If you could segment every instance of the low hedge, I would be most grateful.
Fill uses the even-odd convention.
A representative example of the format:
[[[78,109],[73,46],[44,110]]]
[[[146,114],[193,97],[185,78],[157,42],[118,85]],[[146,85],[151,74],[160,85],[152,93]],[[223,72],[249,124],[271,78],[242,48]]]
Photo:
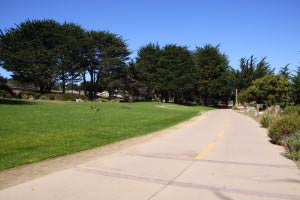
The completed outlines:
[[[0,97],[3,98],[12,98],[14,95],[12,89],[7,85],[3,83],[0,83]]]
[[[270,126],[269,131],[269,135],[273,143],[274,142],[276,144],[281,144],[285,143],[285,140],[284,140],[286,137],[300,129],[300,116],[296,114],[291,114],[289,115],[283,115],[279,117],[278,118],[278,119],[274,121],[274,123]]]
[[[300,115],[300,106],[288,106],[284,109],[283,114],[284,115],[288,115],[293,114]]]
[[[13,97],[12,93],[6,90],[0,90],[0,98],[12,98]]]
[[[300,159],[300,131],[296,131],[296,132],[287,137],[286,141],[287,151],[287,156],[291,159],[299,161]]]
[[[52,100],[69,101],[75,101],[77,99],[87,100],[88,98],[86,96],[77,94],[67,93],[63,94],[57,93],[50,93],[48,94],[44,94],[40,96],[40,99],[45,100]]]
[[[1,84],[0,82],[0,90],[6,91],[10,93],[12,93],[12,89],[7,85],[5,84]]]
[[[16,96],[17,98],[22,99],[39,99],[41,95],[42,94],[30,91],[23,91],[19,92]]]
[[[265,114],[261,117],[260,122],[262,126],[262,127],[267,128],[273,124],[275,122],[276,118],[275,114],[267,113]]]

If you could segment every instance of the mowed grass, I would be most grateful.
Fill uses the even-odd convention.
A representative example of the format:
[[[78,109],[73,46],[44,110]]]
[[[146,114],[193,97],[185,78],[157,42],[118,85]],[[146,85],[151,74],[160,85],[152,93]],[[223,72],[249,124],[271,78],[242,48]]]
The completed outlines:
[[[188,119],[199,114],[199,111],[205,111],[211,108],[198,106],[191,107],[171,104],[149,103],[98,103],[48,102],[8,100],[0,99],[0,170],[15,167],[21,165],[88,149],[119,141],[128,138],[148,133],[162,129]],[[100,110],[91,109],[91,107],[96,107]]]

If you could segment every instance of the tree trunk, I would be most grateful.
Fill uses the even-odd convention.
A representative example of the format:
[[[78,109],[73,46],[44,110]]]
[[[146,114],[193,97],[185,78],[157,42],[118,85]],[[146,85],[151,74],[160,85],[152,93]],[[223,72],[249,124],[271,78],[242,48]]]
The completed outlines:
[[[89,99],[92,100],[93,100],[93,96],[94,86],[94,70],[92,69],[90,71],[89,69],[90,79],[89,96]]]
[[[65,79],[63,79],[62,82],[62,92],[64,95],[65,91],[65,87],[66,83],[65,84]]]
[[[62,78],[61,76],[62,84],[62,92],[64,95],[65,91],[66,79],[65,75],[65,71],[63,67],[63,65],[61,70],[62,70],[61,74],[62,72]]]
[[[83,85],[84,91],[84,95],[87,95],[86,82],[86,72],[84,71],[82,75],[83,75]]]

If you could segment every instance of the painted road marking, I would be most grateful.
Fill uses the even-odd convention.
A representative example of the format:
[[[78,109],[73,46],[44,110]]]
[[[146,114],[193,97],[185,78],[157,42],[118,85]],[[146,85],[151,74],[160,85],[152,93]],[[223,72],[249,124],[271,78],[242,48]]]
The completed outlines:
[[[214,147],[215,143],[216,142],[211,142],[213,143],[208,144],[206,148],[200,153],[195,157],[195,160],[198,160],[202,158]]]
[[[218,140],[216,139],[215,138],[214,142],[211,143],[207,145],[205,149],[201,152],[193,159],[198,160],[199,160],[203,158],[214,146],[216,141]],[[218,134],[219,137],[222,137],[224,134],[224,130],[222,129]]]

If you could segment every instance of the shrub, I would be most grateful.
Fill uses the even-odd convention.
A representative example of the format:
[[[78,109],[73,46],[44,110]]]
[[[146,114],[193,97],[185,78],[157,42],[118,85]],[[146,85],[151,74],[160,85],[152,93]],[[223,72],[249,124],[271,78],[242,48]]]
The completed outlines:
[[[299,115],[291,114],[293,115],[284,115],[279,118],[270,126],[269,131],[269,135],[274,143],[278,144],[282,144],[284,138],[294,132],[300,129],[300,119]]]
[[[61,94],[57,93],[48,93],[50,94],[45,94],[41,95],[40,99],[45,100],[63,100],[63,98]]]
[[[3,98],[12,98],[12,94],[9,92],[5,90],[0,90],[0,97]]]
[[[37,93],[29,91],[22,91],[15,97],[22,99],[40,99],[38,98],[42,95],[39,93]]]
[[[272,124],[273,124],[276,118],[276,117],[275,115],[270,113],[267,113],[265,114],[261,117],[260,122],[262,126],[262,127],[267,128]]]
[[[75,101],[77,97],[78,100],[79,98],[83,100],[87,100],[87,97],[82,95],[76,94],[67,93],[63,94],[57,93],[51,93],[47,94],[43,94],[40,98],[40,99],[45,100],[52,100],[69,101]]]
[[[4,84],[0,84],[0,90],[6,91],[12,94],[12,90],[8,85]]]
[[[300,131],[299,131],[294,132],[294,133],[287,137],[286,141],[287,147],[287,156],[291,159],[299,161],[300,159]]]
[[[287,106],[284,110],[283,114],[286,115],[295,114],[300,115],[300,106]]]
[[[77,99],[87,100],[87,97],[83,95],[78,94],[66,93],[61,95],[63,96],[63,100],[68,101],[75,101]]]

